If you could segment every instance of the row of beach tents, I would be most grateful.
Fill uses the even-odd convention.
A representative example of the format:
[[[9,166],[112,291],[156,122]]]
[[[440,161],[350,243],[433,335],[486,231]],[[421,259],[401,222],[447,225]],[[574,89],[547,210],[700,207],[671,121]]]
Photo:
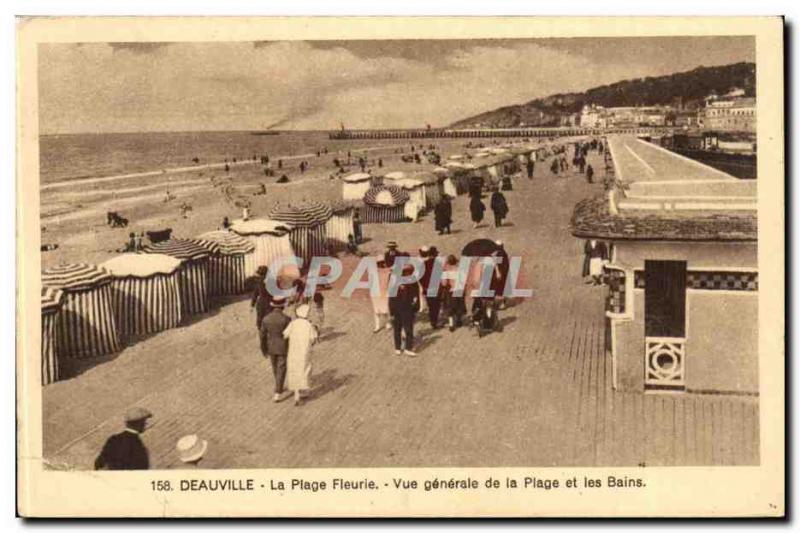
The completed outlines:
[[[332,204],[310,201],[274,207],[267,218],[234,221],[229,230],[216,230],[187,239],[173,239],[148,245],[141,253],[122,254],[99,265],[79,263],[56,266],[43,271],[41,295],[42,336],[42,385],[59,381],[63,360],[70,358],[90,358],[116,353],[131,339],[176,327],[190,317],[207,311],[216,298],[245,293],[247,281],[260,265],[268,265],[280,257],[299,256],[307,265],[313,256],[322,256],[345,249],[349,235],[354,234],[354,211],[358,207],[363,223],[400,222],[417,219],[420,213],[433,208],[444,195],[452,197],[468,192],[470,181],[480,177],[485,186],[496,185],[500,179],[515,173],[529,161],[539,159],[538,151],[530,146],[494,148],[451,158],[445,165],[427,173],[390,172],[382,176],[355,174],[343,178],[343,199]],[[291,277],[300,275],[296,267],[287,266],[281,274]]]
[[[364,223],[416,221],[420,214],[435,207],[443,196],[455,197],[468,192],[473,181],[478,180],[484,190],[498,185],[502,180],[518,173],[531,162],[545,159],[544,148],[526,145],[481,149],[469,154],[451,156],[445,164],[430,171],[416,172],[393,171],[380,175],[369,173],[355,173],[342,177],[342,199],[349,202],[363,202],[361,219]]]
[[[207,232],[190,239],[175,238],[146,246],[142,253],[125,253],[98,265],[81,263],[61,265],[44,270],[42,274],[41,305],[42,327],[42,385],[60,380],[63,362],[68,358],[90,358],[116,353],[129,340],[175,327],[194,315],[205,313],[215,299],[245,293],[247,279],[254,275],[258,266],[269,265],[280,257],[299,256],[307,265],[313,255],[322,256],[343,248],[354,231],[353,204],[338,202],[332,205],[312,201],[277,207],[270,212],[269,219],[235,220],[230,229]],[[296,266],[287,265],[280,274],[291,278],[301,275]]]

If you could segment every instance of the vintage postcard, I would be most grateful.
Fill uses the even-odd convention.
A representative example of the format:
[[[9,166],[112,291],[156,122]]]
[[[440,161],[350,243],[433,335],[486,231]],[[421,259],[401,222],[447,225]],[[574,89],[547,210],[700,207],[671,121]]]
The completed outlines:
[[[30,517],[297,517],[783,516],[784,508],[784,210],[783,21],[779,18],[588,18],[578,17],[406,18],[20,17],[18,21],[17,307],[18,513]]]

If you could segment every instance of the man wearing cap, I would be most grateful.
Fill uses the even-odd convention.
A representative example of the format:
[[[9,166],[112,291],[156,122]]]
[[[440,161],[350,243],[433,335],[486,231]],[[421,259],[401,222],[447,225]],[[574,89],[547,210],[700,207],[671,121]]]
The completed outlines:
[[[413,357],[417,355],[413,350],[413,328],[415,315],[419,308],[420,295],[418,281],[410,284],[402,284],[397,287],[396,295],[389,297],[389,306],[394,332],[395,355],[407,355]],[[407,263],[402,270],[403,276],[408,276],[414,273],[414,266]],[[405,343],[401,342],[405,335]]]
[[[143,407],[134,407],[127,410],[124,416],[125,426],[124,430],[108,438],[94,464],[95,470],[144,470],[149,469],[149,454],[140,437],[147,427],[147,420],[152,417],[152,413]]]
[[[289,397],[292,392],[284,390],[287,366],[288,342],[283,336],[283,332],[292,320],[283,312],[285,299],[277,297],[270,300],[270,310],[263,319],[260,328],[260,343],[262,354],[270,359],[275,382],[273,401],[279,402]]]
[[[384,261],[387,267],[390,268],[394,265],[394,259],[399,255],[398,248],[396,241],[389,241],[386,246],[387,250],[384,254]]]
[[[270,309],[271,296],[266,287],[266,280],[268,273],[268,267],[263,265],[259,266],[253,279],[255,284],[251,298],[251,308],[255,308],[256,312],[256,326],[259,330],[263,319]]]

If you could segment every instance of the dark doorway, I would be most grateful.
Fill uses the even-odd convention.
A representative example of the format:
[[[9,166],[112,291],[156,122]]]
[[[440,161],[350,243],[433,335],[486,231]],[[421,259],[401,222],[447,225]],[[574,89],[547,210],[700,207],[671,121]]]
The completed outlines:
[[[663,261],[645,260],[645,337],[685,337],[686,303],[686,275],[687,265],[686,261]]]

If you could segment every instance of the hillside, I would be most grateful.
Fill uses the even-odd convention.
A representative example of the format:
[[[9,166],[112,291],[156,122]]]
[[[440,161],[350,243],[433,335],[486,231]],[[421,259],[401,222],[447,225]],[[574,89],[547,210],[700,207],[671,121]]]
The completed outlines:
[[[691,107],[700,105],[704,97],[713,92],[723,94],[736,87],[743,88],[748,96],[755,96],[755,63],[738,63],[729,65],[712,67],[699,67],[690,71],[663,76],[620,81],[613,84],[596,87],[581,93],[558,94],[530,101],[524,104],[508,106],[463,119],[450,125],[457,128],[481,127],[556,126],[562,115],[580,111],[584,104],[595,104],[607,107],[670,104],[677,98],[682,98],[684,105]]]

